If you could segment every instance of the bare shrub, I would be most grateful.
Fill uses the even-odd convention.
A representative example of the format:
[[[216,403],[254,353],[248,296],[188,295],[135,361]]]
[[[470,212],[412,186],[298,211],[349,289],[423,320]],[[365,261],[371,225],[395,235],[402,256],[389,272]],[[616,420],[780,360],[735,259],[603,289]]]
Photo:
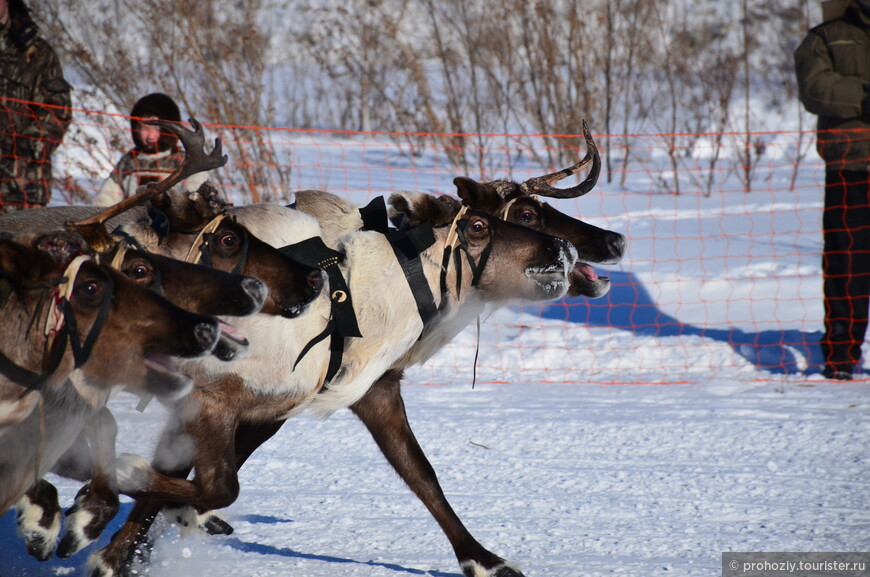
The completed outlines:
[[[279,198],[289,175],[289,163],[284,159],[274,163],[274,150],[263,131],[253,128],[274,124],[269,93],[265,88],[267,40],[257,23],[262,3],[258,0],[217,0],[209,3],[192,0],[117,0],[82,3],[77,0],[35,0],[32,5],[41,23],[60,55],[68,75],[75,81],[77,90],[98,94],[119,111],[127,112],[138,98],[152,91],[166,92],[178,101],[181,107],[203,122],[221,124],[231,161],[229,167],[212,176],[233,190],[236,198],[253,202]],[[130,138],[125,134],[112,145],[120,150]]]

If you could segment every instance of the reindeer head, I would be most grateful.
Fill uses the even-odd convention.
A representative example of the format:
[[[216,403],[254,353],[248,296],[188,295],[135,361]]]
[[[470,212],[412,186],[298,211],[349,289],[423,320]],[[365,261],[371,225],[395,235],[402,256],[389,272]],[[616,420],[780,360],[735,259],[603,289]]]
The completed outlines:
[[[64,380],[75,363],[83,376],[104,386],[123,384],[155,394],[174,397],[187,392],[192,384],[189,377],[176,372],[168,356],[193,357],[208,353],[214,348],[219,332],[216,320],[182,310],[154,293],[137,286],[122,274],[90,258],[88,245],[80,235],[66,231],[58,231],[27,240],[0,240],[0,267],[11,285],[16,298],[4,303],[5,337],[17,344],[7,347],[17,359],[31,358],[18,364],[38,374],[40,370]],[[40,358],[46,350],[50,351],[46,359]],[[39,361],[36,365],[27,364],[35,358]],[[46,379],[35,381],[41,385]]]
[[[435,246],[445,249],[442,266],[442,292],[449,291],[458,297],[464,291],[475,288],[480,298],[487,302],[530,302],[560,298],[568,290],[568,277],[576,260],[576,251],[567,241],[505,221],[489,213],[471,209],[448,197],[435,197],[427,194],[406,192],[392,195],[390,201],[390,219],[413,225],[424,222],[430,223],[444,240]]]
[[[268,291],[261,309],[261,313],[292,318],[303,313],[320,292],[323,282],[321,271],[294,261],[252,233],[248,226],[241,224],[231,213],[231,208],[211,183],[206,182],[194,193],[171,191],[155,197],[152,201],[151,221],[129,223],[122,226],[121,231],[135,238],[146,250],[223,271],[254,277],[263,283]]]
[[[626,245],[624,235],[599,228],[567,215],[539,200],[538,196],[554,198],[575,198],[586,194],[595,186],[600,170],[600,156],[584,120],[583,128],[587,146],[587,155],[581,161],[570,167],[545,176],[532,178],[522,183],[503,180],[480,182],[462,176],[454,179],[458,195],[467,206],[494,214],[509,222],[567,240],[576,248],[579,260],[571,274],[569,296],[584,296],[595,298],[605,295],[610,289],[610,280],[597,275],[590,264],[615,264],[624,256]],[[553,184],[584,169],[591,163],[592,167],[586,179],[576,186],[564,189],[555,188]]]

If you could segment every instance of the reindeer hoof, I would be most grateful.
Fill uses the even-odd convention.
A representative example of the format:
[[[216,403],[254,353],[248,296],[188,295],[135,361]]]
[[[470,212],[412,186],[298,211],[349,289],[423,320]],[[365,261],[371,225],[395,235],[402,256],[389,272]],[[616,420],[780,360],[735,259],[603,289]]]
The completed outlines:
[[[469,561],[461,564],[464,577],[525,577],[523,573],[516,568],[505,564],[500,564],[490,568],[486,568],[475,561]]]
[[[228,522],[218,516],[210,513],[205,520],[201,523],[201,527],[210,535],[229,535],[233,533],[234,529]]]
[[[195,509],[189,506],[184,506],[179,508],[168,508],[163,511],[168,518],[178,523],[182,528],[182,534],[186,535],[190,530],[196,529],[210,535],[230,535],[234,531],[233,527],[216,513],[212,511],[207,511],[201,514],[196,513]]]
[[[56,537],[42,531],[30,531],[23,534],[27,551],[29,555],[42,562],[50,560],[55,549]]]
[[[91,491],[91,484],[86,484],[77,494],[73,506],[66,511],[67,523],[67,529],[58,547],[57,554],[59,558],[68,558],[96,541],[102,533],[107,525],[117,513],[120,507],[118,496],[112,491]]]
[[[153,540],[149,537],[132,545],[130,550],[112,550],[112,544],[92,555],[88,561],[89,569],[89,577],[133,577],[140,575],[147,574],[147,567],[150,562],[151,553],[153,549]]]
[[[18,531],[24,540],[28,554],[40,561],[48,561],[54,552],[61,526],[61,517],[56,488],[48,482],[41,480],[35,489],[20,499],[16,505]]]

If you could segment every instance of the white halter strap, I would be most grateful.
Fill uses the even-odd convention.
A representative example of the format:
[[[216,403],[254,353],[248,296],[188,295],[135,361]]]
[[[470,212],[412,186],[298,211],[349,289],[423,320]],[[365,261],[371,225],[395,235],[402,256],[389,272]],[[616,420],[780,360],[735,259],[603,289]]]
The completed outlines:
[[[458,243],[458,238],[457,229],[458,223],[470,209],[466,206],[463,206],[453,220],[447,236],[445,247],[455,247]]]
[[[119,270],[123,262],[125,256],[130,247],[129,243],[125,241],[121,241],[117,250],[110,264],[111,269]]]
[[[519,197],[515,197],[515,198],[508,202],[505,206],[500,216],[501,220],[507,220],[509,214],[509,210]]]
[[[71,298],[75,283],[76,278],[82,265],[93,258],[87,255],[79,255],[72,260],[63,273],[64,281],[58,286],[58,293],[51,307],[47,316],[44,331],[45,336],[57,333],[62,327],[64,323],[64,318],[61,306],[62,301],[67,301]]]
[[[194,264],[198,264],[201,259],[202,255],[201,251],[199,249],[203,242],[203,238],[207,234],[213,233],[218,227],[226,215],[222,214],[216,217],[205,226],[199,233],[193,243],[184,261]]]

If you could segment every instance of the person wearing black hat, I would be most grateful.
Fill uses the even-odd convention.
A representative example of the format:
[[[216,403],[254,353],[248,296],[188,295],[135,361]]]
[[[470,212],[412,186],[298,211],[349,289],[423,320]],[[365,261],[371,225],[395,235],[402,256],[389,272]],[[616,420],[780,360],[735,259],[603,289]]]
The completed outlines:
[[[824,240],[822,266],[823,270],[824,334],[820,342],[825,361],[823,375],[828,379],[851,380],[860,367],[870,308],[870,0],[838,0],[823,3],[825,22],[811,29],[794,53],[800,99],[807,111],[818,116],[817,149],[825,164],[825,201],[822,222]]]
[[[179,150],[178,140],[175,134],[142,122],[151,119],[159,119],[177,122],[181,120],[179,108],[172,98],[162,93],[153,93],[140,98],[133,107],[130,113],[130,128],[134,147],[123,155],[101,187],[93,202],[96,206],[110,206],[134,195],[141,186],[164,179],[182,163],[183,156]],[[186,190],[195,190],[206,180],[207,175],[201,173],[193,176],[181,184]]]
[[[61,143],[71,120],[71,87],[64,78],[61,66],[55,52],[48,42],[42,38],[23,0],[0,0],[0,214],[46,205],[50,201],[52,172],[51,155]]]

